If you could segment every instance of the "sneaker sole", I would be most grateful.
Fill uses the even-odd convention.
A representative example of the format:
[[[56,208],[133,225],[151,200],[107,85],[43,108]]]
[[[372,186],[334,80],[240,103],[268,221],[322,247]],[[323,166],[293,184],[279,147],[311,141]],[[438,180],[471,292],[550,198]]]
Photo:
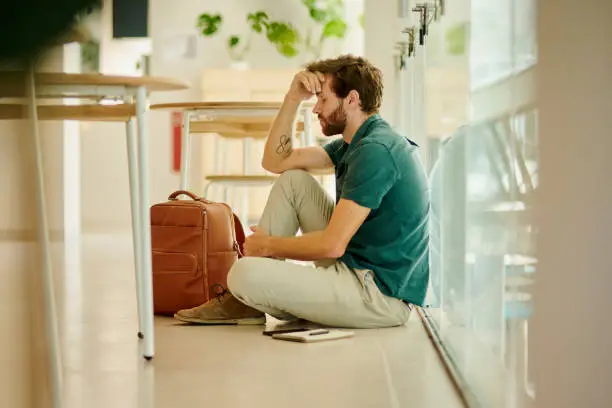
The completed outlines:
[[[261,317],[249,318],[231,319],[221,320],[207,320],[192,318],[186,318],[175,314],[174,317],[177,320],[184,322],[196,324],[207,325],[265,325],[266,321],[265,316]]]

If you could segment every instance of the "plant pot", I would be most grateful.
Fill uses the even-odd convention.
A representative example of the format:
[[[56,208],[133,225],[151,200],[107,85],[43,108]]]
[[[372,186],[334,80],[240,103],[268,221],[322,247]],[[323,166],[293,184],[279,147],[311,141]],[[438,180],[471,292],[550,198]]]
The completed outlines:
[[[231,61],[229,67],[230,69],[237,70],[248,70],[249,68],[249,63],[245,61]]]

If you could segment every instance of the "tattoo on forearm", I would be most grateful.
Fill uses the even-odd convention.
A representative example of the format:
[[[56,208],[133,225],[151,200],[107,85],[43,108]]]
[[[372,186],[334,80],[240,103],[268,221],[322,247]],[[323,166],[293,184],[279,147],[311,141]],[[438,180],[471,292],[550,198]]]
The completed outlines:
[[[282,135],[280,139],[280,143],[277,148],[276,150],[277,154],[287,157],[290,155],[293,150],[292,142],[292,138],[291,137],[286,135]]]

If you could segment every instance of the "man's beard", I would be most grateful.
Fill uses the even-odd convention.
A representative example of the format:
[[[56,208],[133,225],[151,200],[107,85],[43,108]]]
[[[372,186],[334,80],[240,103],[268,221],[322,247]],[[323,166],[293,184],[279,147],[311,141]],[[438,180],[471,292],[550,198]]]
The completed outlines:
[[[332,136],[344,133],[346,126],[347,119],[346,114],[341,103],[328,117],[318,116],[321,121],[322,129],[323,134],[327,136]]]

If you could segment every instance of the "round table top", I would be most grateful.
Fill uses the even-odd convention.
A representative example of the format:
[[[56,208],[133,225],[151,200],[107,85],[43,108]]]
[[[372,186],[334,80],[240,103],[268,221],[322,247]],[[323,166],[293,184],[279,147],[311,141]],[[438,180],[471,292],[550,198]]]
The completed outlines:
[[[142,86],[146,87],[148,91],[172,91],[188,89],[191,85],[185,81],[169,78],[150,76],[124,76],[110,75],[95,73],[36,73],[36,82],[37,86],[44,85],[52,85],[57,86],[61,85],[72,86],[113,86],[138,87]],[[17,97],[24,96],[25,83],[27,73],[24,71],[4,71],[0,73],[0,97]]]
[[[201,102],[181,102],[154,104],[150,106],[151,110],[224,110],[279,110],[283,102],[255,101],[203,101]],[[301,104],[302,108],[314,106],[312,103],[305,102]]]

